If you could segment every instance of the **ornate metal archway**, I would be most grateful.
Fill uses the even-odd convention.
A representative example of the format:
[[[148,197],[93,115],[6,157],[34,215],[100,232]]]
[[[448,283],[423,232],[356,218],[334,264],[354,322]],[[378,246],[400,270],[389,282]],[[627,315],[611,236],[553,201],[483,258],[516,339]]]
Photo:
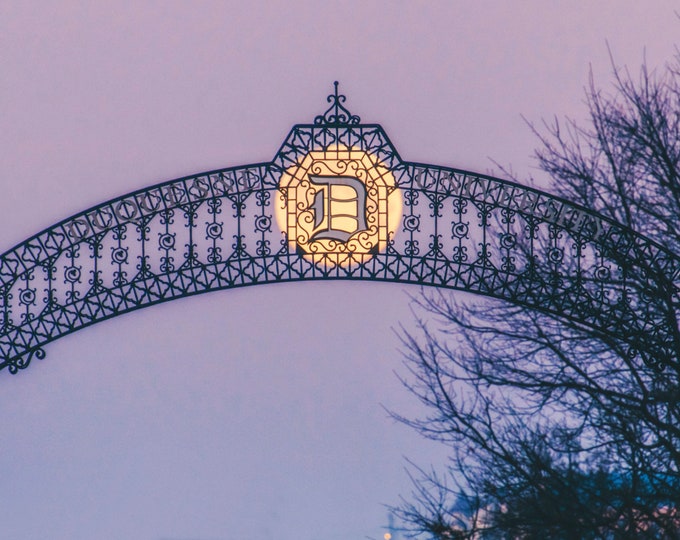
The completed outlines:
[[[403,161],[379,124],[364,124],[346,109],[336,86],[328,110],[309,124],[295,125],[272,161],[212,171],[159,184],[108,201],[60,222],[12,248],[0,257],[0,368],[13,373],[28,366],[33,358],[45,358],[45,344],[95,323],[143,307],[199,293],[255,284],[316,279],[358,279],[427,285],[469,291],[534,308],[589,327],[626,344],[633,355],[636,350],[652,351],[652,357],[664,358],[679,341],[674,312],[680,261],[662,246],[602,216],[544,192],[501,179],[452,168]]]

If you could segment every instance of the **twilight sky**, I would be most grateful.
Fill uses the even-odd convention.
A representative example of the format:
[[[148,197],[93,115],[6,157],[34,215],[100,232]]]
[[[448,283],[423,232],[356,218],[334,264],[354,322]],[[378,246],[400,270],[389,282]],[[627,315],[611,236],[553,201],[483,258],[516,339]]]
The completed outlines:
[[[193,2],[168,1],[100,2],[0,0],[0,253],[51,224],[99,202],[154,183],[202,171],[271,159],[293,124],[307,122],[324,110],[333,80],[339,79],[350,110],[367,122],[380,122],[404,159],[488,172],[496,160],[526,178],[537,174],[531,155],[536,142],[520,115],[537,123],[555,116],[584,117],[583,92],[591,67],[597,84],[607,88],[611,67],[609,55],[635,73],[644,56],[652,69],[672,56],[680,29],[676,1],[609,0],[596,2],[494,1]],[[425,467],[443,463],[447,452],[390,420],[383,407],[408,415],[420,410],[393,374],[402,368],[394,327],[411,324],[408,294],[418,292],[398,285],[346,282],[265,285],[208,294],[145,309],[88,328],[46,346],[47,359],[15,377],[0,372],[0,538],[19,540],[338,540],[382,538],[388,518],[384,504],[394,504],[409,491],[404,455]]]

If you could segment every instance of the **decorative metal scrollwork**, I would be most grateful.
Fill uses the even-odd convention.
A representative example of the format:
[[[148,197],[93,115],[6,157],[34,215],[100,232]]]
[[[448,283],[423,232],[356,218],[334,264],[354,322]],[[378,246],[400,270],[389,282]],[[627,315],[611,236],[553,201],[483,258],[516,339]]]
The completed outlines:
[[[323,114],[315,117],[314,122],[315,125],[341,126],[346,125],[359,125],[361,121],[359,116],[352,114],[343,104],[346,100],[346,96],[338,93],[339,84],[337,80],[334,83],[334,93],[328,96],[327,101],[332,104]]]
[[[272,162],[223,169],[167,182],[113,199],[65,220],[24,241],[0,256],[0,368],[15,374],[46,354],[43,347],[53,340],[110,317],[169,300],[210,291],[263,283],[318,279],[360,279],[428,285],[475,292],[537,309],[590,327],[625,344],[629,351],[649,351],[659,359],[675,350],[678,330],[673,325],[680,261],[663,247],[612,221],[549,194],[497,178],[452,168],[402,161],[378,124],[361,124],[359,117],[349,112],[335,82],[329,109],[310,124],[295,125]]]
[[[25,355],[11,359],[11,361],[7,364],[8,370],[11,374],[16,374],[20,370],[26,369],[29,365],[34,357],[38,358],[40,360],[44,359],[46,356],[45,350],[39,347],[26,353]]]

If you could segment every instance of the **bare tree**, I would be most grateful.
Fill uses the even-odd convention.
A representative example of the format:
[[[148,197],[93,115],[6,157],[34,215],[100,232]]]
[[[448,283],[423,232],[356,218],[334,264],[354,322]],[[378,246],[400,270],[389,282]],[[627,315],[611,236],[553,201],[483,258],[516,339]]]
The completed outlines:
[[[489,302],[474,304],[456,300],[444,292],[422,293],[417,299],[418,331],[402,333],[407,370],[402,383],[427,406],[427,416],[417,419],[398,418],[427,436],[451,447],[451,460],[444,476],[420,471],[413,494],[398,510],[412,534],[435,539],[464,538],[659,538],[680,538],[680,338],[671,335],[674,348],[667,356],[652,350],[631,351],[623,342],[584,326],[521,307]],[[588,126],[556,121],[534,130],[542,145],[536,154],[540,168],[552,177],[554,191],[659,242],[680,256],[680,60],[679,56],[660,73],[642,68],[637,80],[624,70],[614,69],[613,92],[603,93],[591,81],[586,93],[590,116]],[[678,330],[679,296],[672,276],[660,275],[654,293],[666,308],[665,315],[673,332]]]

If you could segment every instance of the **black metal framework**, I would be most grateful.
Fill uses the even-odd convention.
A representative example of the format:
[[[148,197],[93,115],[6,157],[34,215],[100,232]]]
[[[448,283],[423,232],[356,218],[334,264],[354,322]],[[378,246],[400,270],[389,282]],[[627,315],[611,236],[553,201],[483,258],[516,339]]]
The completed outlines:
[[[33,358],[45,358],[45,344],[102,320],[165,301],[215,290],[272,282],[327,279],[373,280],[425,285],[469,291],[537,309],[592,328],[627,344],[632,355],[637,350],[652,351],[657,358],[667,356],[678,338],[668,298],[676,296],[680,261],[663,247],[606,218],[544,192],[501,179],[452,168],[403,161],[379,124],[364,124],[346,109],[336,83],[329,109],[310,124],[295,125],[271,162],[227,168],[169,181],[113,199],[67,219],[15,246],[0,257],[0,368],[13,373],[28,366]],[[391,174],[401,203],[398,226],[377,244],[355,254],[347,264],[333,263],[328,254],[306,253],[295,247],[295,240],[277,226],[276,205],[285,204],[287,195],[279,186],[282,176],[312,152],[325,152],[340,148],[366,153]]]

